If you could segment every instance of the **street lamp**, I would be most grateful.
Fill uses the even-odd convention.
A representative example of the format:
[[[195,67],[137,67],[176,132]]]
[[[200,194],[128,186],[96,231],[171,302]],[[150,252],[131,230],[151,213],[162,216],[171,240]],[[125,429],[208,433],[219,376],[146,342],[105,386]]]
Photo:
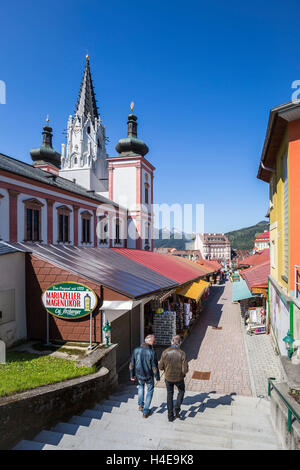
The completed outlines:
[[[292,335],[291,335],[289,330],[288,329],[287,336],[284,337],[283,340],[285,342],[287,351],[287,356],[290,361],[292,355],[293,349],[293,344],[295,340],[294,339]]]
[[[111,334],[112,328],[107,320],[104,327],[103,326],[103,330],[105,337],[105,343],[106,341],[105,347],[109,347],[111,342]]]

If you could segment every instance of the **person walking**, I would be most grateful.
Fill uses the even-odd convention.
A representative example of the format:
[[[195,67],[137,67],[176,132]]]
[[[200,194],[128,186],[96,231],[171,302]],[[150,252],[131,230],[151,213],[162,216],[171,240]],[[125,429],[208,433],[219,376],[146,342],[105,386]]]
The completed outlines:
[[[172,338],[170,347],[163,351],[161,358],[158,365],[160,370],[164,370],[165,376],[165,380],[167,391],[167,399],[168,419],[171,423],[176,417],[181,419],[180,410],[184,396],[185,388],[184,378],[188,371],[188,364],[185,352],[181,348],[181,336],[177,335]],[[175,417],[174,415],[173,405],[174,387],[175,385],[178,390],[177,400],[175,406]]]
[[[131,381],[138,380],[138,401],[139,411],[142,411],[143,418],[147,418],[151,414],[150,407],[154,391],[154,376],[158,382],[160,380],[160,376],[156,354],[153,348],[155,340],[154,335],[148,335],[145,339],[142,345],[134,350],[132,356],[129,366],[130,376]],[[145,386],[147,386],[147,394],[144,402]]]

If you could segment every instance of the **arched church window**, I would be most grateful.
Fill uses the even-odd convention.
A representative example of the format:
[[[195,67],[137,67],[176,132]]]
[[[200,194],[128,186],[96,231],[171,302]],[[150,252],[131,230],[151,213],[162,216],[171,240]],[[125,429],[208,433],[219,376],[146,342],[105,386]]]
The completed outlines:
[[[117,219],[115,219],[115,236],[114,243],[117,244],[121,244],[120,231],[120,221],[117,217]]]
[[[41,241],[41,212],[43,205],[40,201],[34,198],[29,198],[31,199],[24,200],[25,216],[25,230],[24,237],[25,241]]]
[[[150,232],[151,228],[150,223],[147,222],[145,225],[145,240],[144,249],[146,250],[150,250],[150,242],[151,234]]]
[[[75,157],[74,160],[74,164],[77,165],[78,161],[77,157]]]
[[[145,203],[148,204],[149,202],[149,184],[147,183],[145,183]]]
[[[99,243],[102,245],[104,245],[108,243],[108,220],[106,215],[104,215],[100,217],[100,228],[99,239]]]
[[[90,134],[91,130],[90,126],[88,126],[87,129],[87,133]]]
[[[92,216],[89,211],[85,211],[81,213],[81,215],[82,221],[81,219],[82,225],[82,243],[91,243],[91,220]]]
[[[64,205],[57,208],[58,222],[58,242],[69,243],[70,241],[70,216],[71,212],[72,212],[70,208]]]

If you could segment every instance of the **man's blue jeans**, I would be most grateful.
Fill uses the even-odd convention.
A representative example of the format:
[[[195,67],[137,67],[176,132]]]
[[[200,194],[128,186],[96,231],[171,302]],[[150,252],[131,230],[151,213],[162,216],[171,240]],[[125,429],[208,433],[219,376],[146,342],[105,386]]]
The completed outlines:
[[[153,377],[151,378],[146,380],[138,379],[138,406],[142,406],[143,408],[143,414],[147,414],[149,411],[152,398],[154,390],[154,379]],[[147,386],[147,392],[145,402],[144,401],[144,389],[146,384]]]

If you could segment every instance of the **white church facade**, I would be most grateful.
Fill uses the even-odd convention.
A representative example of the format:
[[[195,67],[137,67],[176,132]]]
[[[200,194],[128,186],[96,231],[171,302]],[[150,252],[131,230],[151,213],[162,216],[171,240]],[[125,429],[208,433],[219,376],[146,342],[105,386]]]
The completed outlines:
[[[87,57],[76,109],[74,116],[69,117],[67,129],[67,143],[62,145],[61,155],[52,148],[52,130],[48,120],[43,129],[43,141],[41,146],[29,151],[34,164],[30,165],[0,153],[0,240],[15,242],[36,242],[48,244],[61,244],[79,246],[106,247],[124,247],[153,251],[153,176],[155,168],[145,157],[149,150],[144,142],[137,137],[137,118],[133,111],[133,104],[128,119],[128,130],[127,137],[120,139],[116,146],[117,156],[109,157],[106,150],[106,138],[105,129],[97,108],[90,69],[89,57]]]

